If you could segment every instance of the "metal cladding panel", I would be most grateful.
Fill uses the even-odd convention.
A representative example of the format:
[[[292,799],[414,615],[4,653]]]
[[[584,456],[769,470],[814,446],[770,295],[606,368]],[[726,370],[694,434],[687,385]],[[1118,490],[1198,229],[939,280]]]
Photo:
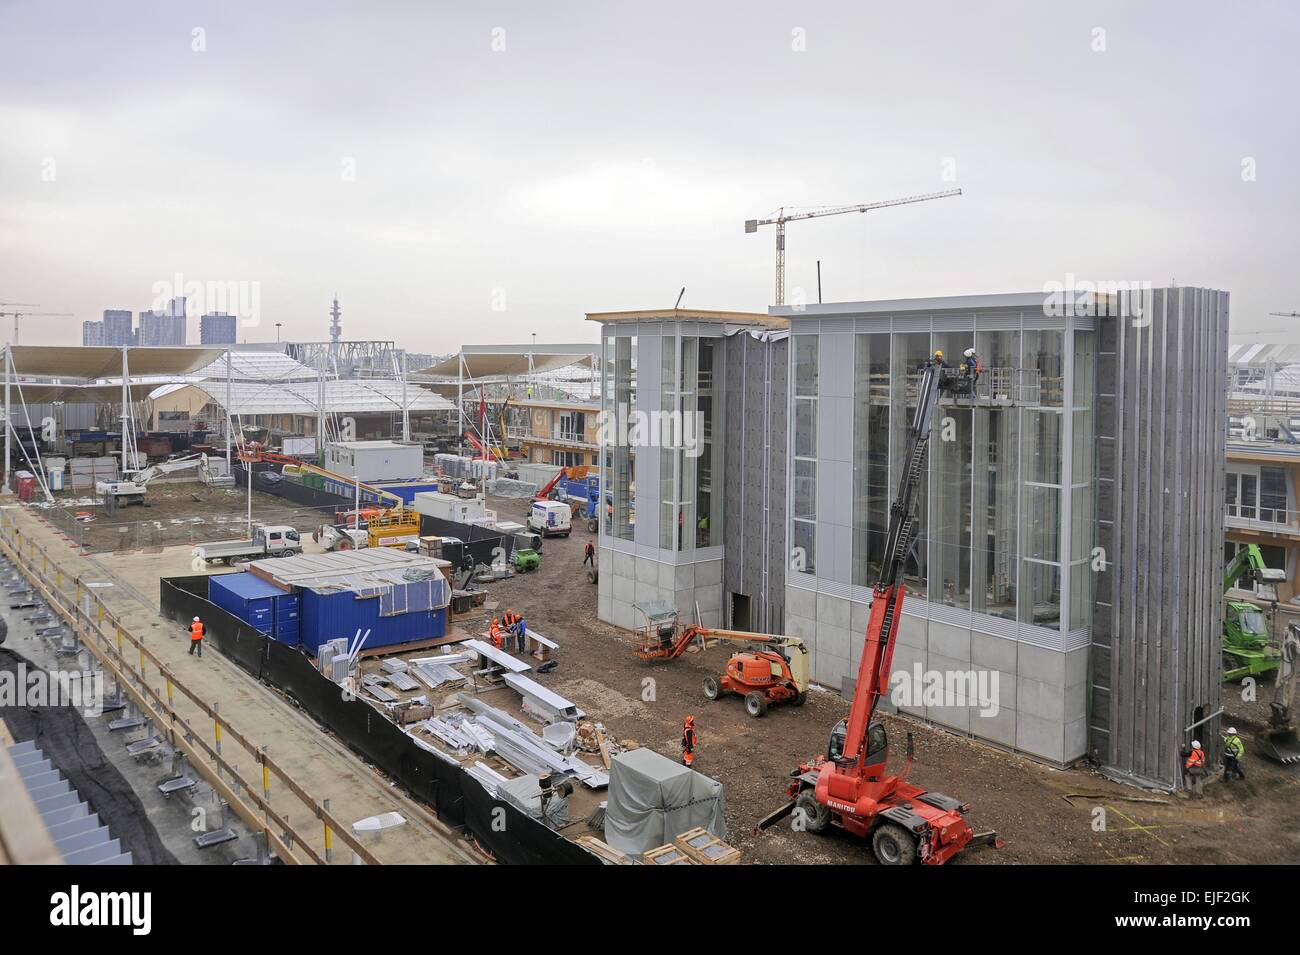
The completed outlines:
[[[1098,489],[1097,504],[1098,542],[1109,549],[1094,592],[1091,665],[1092,705],[1089,720],[1089,749],[1110,775],[1171,789],[1181,786],[1181,751],[1192,739],[1184,727],[1220,708],[1222,694],[1220,675],[1223,474],[1228,294],[1199,288],[1157,289],[1135,301],[1125,300],[1118,315],[1098,315],[1097,409]],[[1212,759],[1217,755],[1218,727],[1200,731]]]
[[[742,332],[726,338],[724,418],[726,474],[724,540],[724,609],[730,614],[729,593],[746,594],[750,599],[750,629],[779,631],[783,622],[785,543],[785,494],[788,339],[762,341]]]

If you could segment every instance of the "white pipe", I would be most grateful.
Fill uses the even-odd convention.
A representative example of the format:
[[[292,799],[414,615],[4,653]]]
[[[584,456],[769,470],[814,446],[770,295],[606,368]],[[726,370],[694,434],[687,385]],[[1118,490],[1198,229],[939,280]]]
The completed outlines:
[[[233,473],[231,469],[232,461],[232,412],[231,408],[232,396],[232,358],[231,349],[227,348],[226,355],[227,372],[226,377],[226,400],[225,404],[226,418],[225,426],[226,440],[226,452],[227,474]]]
[[[5,452],[3,467],[4,479],[7,487],[10,478],[11,456],[11,382],[12,356],[11,349],[6,345],[5,352]]]

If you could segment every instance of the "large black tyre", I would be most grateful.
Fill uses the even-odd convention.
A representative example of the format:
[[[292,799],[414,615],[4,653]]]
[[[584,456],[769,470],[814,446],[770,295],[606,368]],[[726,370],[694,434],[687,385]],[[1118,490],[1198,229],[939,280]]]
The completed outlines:
[[[807,691],[799,691],[793,701],[795,706],[803,706],[807,700]]]
[[[830,821],[830,811],[828,807],[818,802],[812,789],[806,789],[797,797],[795,807],[792,813],[792,830],[797,831],[804,831],[818,833],[824,831]]]
[[[709,700],[716,700],[722,691],[718,680],[714,677],[710,676],[705,678],[703,682],[703,690],[705,697]]]
[[[877,828],[872,837],[873,853],[882,865],[896,865],[900,866],[911,865],[916,861],[917,849],[915,839],[903,827],[893,823],[885,823]]]
[[[746,694],[744,702],[746,711],[751,717],[760,718],[766,715],[768,704],[766,697],[760,691],[752,691]]]

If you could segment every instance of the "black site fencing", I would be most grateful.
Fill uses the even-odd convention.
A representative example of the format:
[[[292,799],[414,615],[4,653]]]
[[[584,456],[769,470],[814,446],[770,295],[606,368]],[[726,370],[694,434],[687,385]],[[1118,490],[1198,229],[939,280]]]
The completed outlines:
[[[323,675],[303,651],[270,638],[207,599],[209,578],[205,574],[160,579],[161,614],[184,625],[197,615],[204,623],[205,639],[251,675],[281,691],[349,747],[401,785],[414,798],[432,807],[445,825],[466,830],[498,861],[513,864],[600,864],[594,856],[509,803],[494,798],[458,764],[422,748],[389,719]]]

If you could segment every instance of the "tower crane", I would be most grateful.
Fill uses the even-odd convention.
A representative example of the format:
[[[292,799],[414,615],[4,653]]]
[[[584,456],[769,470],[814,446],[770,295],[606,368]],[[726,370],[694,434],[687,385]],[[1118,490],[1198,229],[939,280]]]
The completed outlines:
[[[19,323],[21,317],[74,317],[74,313],[62,313],[29,311],[29,309],[39,308],[39,306],[19,303],[0,303],[0,318],[13,317],[13,329],[12,344],[18,344],[20,327]],[[10,312],[3,309],[15,309]]]
[[[1275,317],[1289,317],[1300,318],[1300,312],[1293,311],[1291,312],[1272,312],[1268,315]]]
[[[776,256],[775,305],[784,305],[785,267],[785,233],[786,223],[799,220],[857,212],[862,213],[878,209],[961,195],[961,188],[934,193],[900,198],[871,203],[813,209],[801,212],[787,213],[784,206],[765,219],[751,219],[745,221],[745,234],[755,233],[761,225],[776,225]]]

